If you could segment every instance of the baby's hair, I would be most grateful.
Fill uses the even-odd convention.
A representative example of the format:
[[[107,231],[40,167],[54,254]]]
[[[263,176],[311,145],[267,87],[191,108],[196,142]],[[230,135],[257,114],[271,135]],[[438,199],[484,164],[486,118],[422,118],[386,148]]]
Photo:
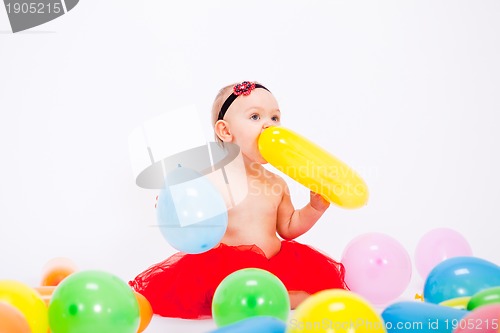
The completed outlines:
[[[213,103],[211,117],[212,123],[212,127],[216,128],[215,127],[215,125],[218,120],[218,116],[224,102],[228,97],[232,94],[234,85],[238,83],[234,83],[229,85],[228,85],[220,89]],[[215,136],[216,140],[221,141],[218,137],[216,133]]]

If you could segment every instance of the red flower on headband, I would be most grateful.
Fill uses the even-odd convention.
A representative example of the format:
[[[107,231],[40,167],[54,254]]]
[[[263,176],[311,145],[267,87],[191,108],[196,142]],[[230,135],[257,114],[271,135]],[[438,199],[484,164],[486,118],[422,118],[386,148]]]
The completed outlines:
[[[238,84],[236,84],[233,88],[234,94],[237,96],[242,95],[246,96],[250,94],[253,89],[254,91],[255,87],[255,83],[254,83],[247,81],[243,81],[242,83]]]

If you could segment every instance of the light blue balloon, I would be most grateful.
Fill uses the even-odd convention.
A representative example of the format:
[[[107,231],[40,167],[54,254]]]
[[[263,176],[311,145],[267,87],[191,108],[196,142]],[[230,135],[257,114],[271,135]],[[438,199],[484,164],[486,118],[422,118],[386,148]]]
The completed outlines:
[[[415,301],[404,301],[392,304],[385,309],[381,315],[384,321],[387,333],[394,333],[398,332],[415,333],[431,332],[436,333],[452,333],[454,329],[462,318],[468,313],[468,311],[455,309],[454,308],[430,303]]]
[[[450,258],[440,263],[432,269],[427,278],[424,287],[424,299],[428,302],[437,304],[450,299],[467,296],[471,296],[484,289],[497,286],[500,286],[500,269],[498,265],[483,259],[475,257],[467,257],[456,257]]]
[[[161,233],[171,246],[182,252],[195,254],[205,252],[217,245],[224,235],[227,228],[228,218],[227,210],[224,200],[213,184],[200,174],[190,168],[179,167],[168,174],[165,181],[165,186],[161,191],[158,197],[157,210],[157,218]]]

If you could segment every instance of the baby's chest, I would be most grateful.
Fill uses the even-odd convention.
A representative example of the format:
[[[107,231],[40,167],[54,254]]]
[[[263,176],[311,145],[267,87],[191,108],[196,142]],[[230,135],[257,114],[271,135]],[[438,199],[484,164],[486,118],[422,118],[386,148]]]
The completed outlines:
[[[273,181],[271,180],[267,180],[264,176],[263,179],[257,178],[259,179],[254,179],[250,178],[248,181],[248,186],[250,193],[257,195],[265,196],[270,197],[281,197],[285,189],[282,183]]]
[[[258,207],[262,210],[276,210],[282,198],[284,189],[279,184],[275,183],[266,182],[258,181],[249,182],[248,190],[248,194],[246,200],[248,204],[254,207]]]

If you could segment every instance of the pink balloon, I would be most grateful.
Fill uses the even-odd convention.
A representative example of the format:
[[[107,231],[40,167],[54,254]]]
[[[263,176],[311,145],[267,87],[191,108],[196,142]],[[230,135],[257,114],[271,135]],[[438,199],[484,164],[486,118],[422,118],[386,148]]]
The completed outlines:
[[[416,246],[415,253],[415,265],[417,270],[422,278],[426,279],[431,270],[440,263],[445,260],[453,257],[464,256],[472,256],[472,250],[466,239],[458,232],[452,229],[446,228],[438,228],[430,231],[423,235]]]
[[[412,272],[412,266],[410,257],[404,247],[395,239],[385,234],[379,233],[368,233],[358,236],[350,241],[344,250],[341,261],[345,267],[346,271],[345,281],[350,289],[375,304],[385,304],[395,299],[401,295],[407,287],[410,281]]]
[[[454,333],[496,333],[500,331],[500,304],[490,304],[492,305],[487,305],[477,308],[468,314],[458,322],[453,321],[451,322]]]

